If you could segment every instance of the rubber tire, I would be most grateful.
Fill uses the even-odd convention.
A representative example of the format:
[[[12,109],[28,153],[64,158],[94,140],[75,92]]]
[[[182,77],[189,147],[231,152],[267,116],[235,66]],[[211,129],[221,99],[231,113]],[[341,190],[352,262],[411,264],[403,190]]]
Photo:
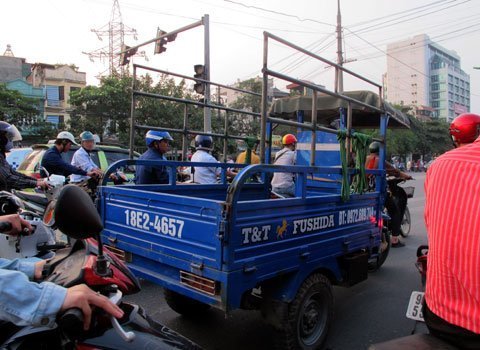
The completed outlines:
[[[391,248],[391,234],[389,230],[385,228],[383,229],[385,230],[381,233],[385,235],[387,246],[385,250],[373,260],[369,261],[368,266],[369,272],[374,272],[376,271],[383,265],[387,258],[389,254],[389,252]]]
[[[400,232],[402,237],[406,237],[409,235],[411,228],[411,217],[410,212],[408,206],[405,209],[404,217],[402,219],[401,232]],[[405,225],[403,224],[404,220],[407,224],[408,222],[408,229],[403,227]]]
[[[323,274],[317,273],[307,278],[299,289],[293,301],[288,305],[288,309],[284,316],[285,320],[281,320],[282,328],[276,330],[274,341],[277,349],[294,350],[309,350],[320,349],[326,339],[329,327],[333,317],[333,298],[332,287],[329,280]],[[322,323],[321,328],[314,333],[320,333],[308,344],[301,340],[301,336],[300,332],[302,317],[302,312],[306,306],[315,306],[315,304],[321,308],[319,316]],[[321,299],[315,302],[310,298],[315,295]]]
[[[185,317],[193,318],[202,316],[204,313],[210,309],[210,305],[206,304],[200,302],[170,290],[164,288],[164,294],[165,300],[167,304],[171,309]]]

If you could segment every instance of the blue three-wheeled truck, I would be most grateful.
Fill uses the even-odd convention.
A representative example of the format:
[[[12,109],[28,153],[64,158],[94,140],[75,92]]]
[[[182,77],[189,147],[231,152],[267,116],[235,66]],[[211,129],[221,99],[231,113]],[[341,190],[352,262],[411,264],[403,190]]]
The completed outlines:
[[[175,183],[176,170],[183,166],[209,166],[213,164],[169,161],[154,162],[127,160],[113,164],[109,172],[131,163],[167,166],[170,173],[170,183],[163,185],[144,185],[100,186],[99,207],[104,225],[102,240],[127,261],[136,275],[163,286],[168,306],[183,315],[198,314],[213,306],[227,313],[238,308],[259,310],[278,333],[272,341],[281,349],[317,349],[323,345],[333,314],[332,285],[350,286],[367,279],[369,268],[376,268],[385,261],[389,242],[383,229],[383,205],[385,192],[384,147],[387,126],[408,128],[408,119],[383,102],[379,85],[379,94],[367,91],[336,92],[280,74],[269,69],[265,53],[263,72],[264,80],[261,120],[260,154],[263,164],[244,166],[230,184],[225,177],[226,169],[232,164],[218,163],[223,172],[218,184]],[[277,166],[271,164],[272,152],[270,147],[274,125],[286,125],[297,129],[297,166]],[[268,106],[266,83],[269,77],[281,78],[309,89],[309,94],[275,100]],[[366,171],[363,164],[371,138],[354,130],[374,128],[380,130],[378,139],[382,144],[380,169]],[[295,179],[295,198],[282,198],[271,193],[270,179],[273,172],[291,172]],[[275,40],[364,80],[372,82],[269,33],[265,33],[266,51],[270,40]],[[364,187],[366,176],[376,177],[374,188]],[[133,96],[142,96],[142,92],[134,90]],[[199,103],[184,99],[185,105]]]

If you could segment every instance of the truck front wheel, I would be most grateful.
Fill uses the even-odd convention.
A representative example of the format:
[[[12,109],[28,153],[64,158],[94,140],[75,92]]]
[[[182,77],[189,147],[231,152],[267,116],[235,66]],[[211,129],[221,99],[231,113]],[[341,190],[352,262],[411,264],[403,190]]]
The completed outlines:
[[[200,316],[206,311],[210,309],[210,305],[206,304],[200,302],[170,290],[164,288],[164,294],[165,300],[169,307],[178,313],[186,317],[195,317]]]
[[[285,313],[286,319],[279,323],[283,325],[280,329],[277,329],[276,342],[277,349],[301,350],[308,350],[319,349],[325,341],[329,327],[333,317],[333,301],[332,288],[329,280],[323,275],[318,273],[312,275],[304,281],[293,301],[288,306],[288,311]]]

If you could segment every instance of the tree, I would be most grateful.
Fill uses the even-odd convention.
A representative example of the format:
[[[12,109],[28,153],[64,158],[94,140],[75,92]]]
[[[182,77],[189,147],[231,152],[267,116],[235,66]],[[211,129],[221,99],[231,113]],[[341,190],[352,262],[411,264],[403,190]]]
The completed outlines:
[[[89,130],[99,135],[103,140],[103,136],[114,135],[121,141],[128,140],[128,127],[130,112],[131,100],[131,77],[127,76],[117,77],[110,76],[101,78],[100,86],[88,86],[80,90],[72,92],[70,96],[70,103],[73,108],[69,122],[70,130],[75,134],[79,134],[85,130]]]
[[[8,123],[15,124],[23,135],[25,139],[32,141],[33,139],[43,140],[51,137],[55,134],[55,129],[52,124],[46,122],[40,115],[40,110],[39,106],[42,102],[41,100],[27,97],[15,90],[7,89],[5,84],[0,84],[0,118]]]
[[[239,134],[249,135],[252,136],[259,135],[260,129],[260,118],[258,117],[242,114],[235,114],[231,122],[233,129]],[[231,104],[231,108],[244,110],[256,113],[261,113],[261,97],[259,96],[243,93]],[[260,94],[262,93],[262,81],[257,78],[252,78],[238,83],[236,87],[245,90]]]

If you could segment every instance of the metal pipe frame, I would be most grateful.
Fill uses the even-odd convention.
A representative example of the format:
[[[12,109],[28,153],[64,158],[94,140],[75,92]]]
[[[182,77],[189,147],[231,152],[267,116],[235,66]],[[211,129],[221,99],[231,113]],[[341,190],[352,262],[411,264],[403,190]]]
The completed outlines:
[[[381,113],[385,113],[385,110],[365,103],[361,101],[352,98],[338,93],[333,92],[329,90],[313,84],[293,78],[281,73],[276,72],[266,68],[265,71],[267,74],[283,80],[298,84],[305,87],[309,88],[315,91],[321,92],[331,96],[339,98],[348,102],[354,103],[362,106],[374,111]]]
[[[203,83],[208,83],[212,85],[228,89],[239,92],[261,97],[261,94],[246,90],[233,87],[219,83],[217,83],[198,78],[196,78],[189,76],[177,73],[167,71],[146,66],[138,64],[134,64],[134,67],[155,72],[162,74],[169,75],[189,80],[202,82]]]
[[[343,66],[326,59],[300,47],[269,32],[265,31],[264,36],[267,40],[270,38],[287,46],[303,53],[311,57],[319,60],[327,64],[336,68],[336,70],[341,70],[355,77],[376,87],[379,88],[379,95],[382,100],[382,87],[381,85],[366,78],[348,69]]]
[[[144,130],[153,130],[164,131],[181,134],[188,135],[190,134],[201,135],[209,136],[227,139],[246,140],[249,138],[247,137],[239,136],[235,135],[231,135],[227,133],[221,134],[209,132],[202,131],[188,130],[186,131],[183,129],[168,128],[155,126],[141,125],[136,125],[136,128]]]
[[[235,109],[227,107],[209,104],[204,103],[197,101],[178,98],[164,95],[139,91],[133,91],[133,95],[140,96],[151,97],[165,100],[193,105],[204,107],[208,107],[221,110],[242,114],[251,115],[256,117],[260,117],[260,113],[253,112],[242,110]]]
[[[135,95],[134,95],[136,76],[136,69],[134,65],[133,70],[133,75],[131,93],[131,105],[130,126],[130,130],[129,151],[129,158],[133,160],[134,152],[134,138],[135,124],[134,120],[135,108]]]
[[[168,37],[197,27],[203,25],[203,19],[200,20],[191,24],[172,31],[162,35],[154,38],[125,50],[121,51],[117,53],[119,55],[124,53],[128,53],[129,51],[136,50],[141,47],[157,41],[163,38],[167,38]]]

